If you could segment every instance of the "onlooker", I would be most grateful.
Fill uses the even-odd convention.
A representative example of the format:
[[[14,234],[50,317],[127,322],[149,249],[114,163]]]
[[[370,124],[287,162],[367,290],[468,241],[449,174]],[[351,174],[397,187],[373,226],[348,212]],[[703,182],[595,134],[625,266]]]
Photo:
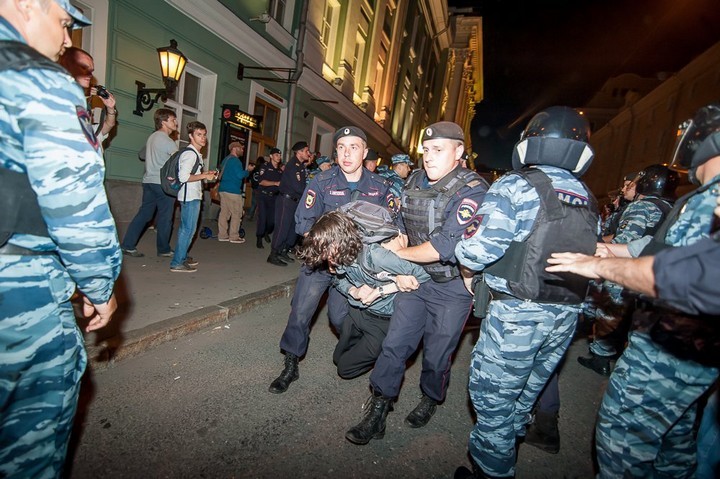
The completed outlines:
[[[0,72],[0,129],[2,133],[0,156],[0,376],[0,476],[11,478],[62,477],[69,439],[78,402],[79,384],[88,360],[70,300],[77,289],[83,296],[83,313],[90,321],[85,331],[94,331],[108,324],[117,306],[112,290],[122,264],[117,234],[103,185],[105,171],[97,139],[93,136],[83,93],[73,78],[56,63],[62,50],[72,45],[68,30],[91,23],[67,0],[47,1],[0,1],[0,46],[3,62]]]
[[[243,183],[255,167],[251,164],[246,171],[240,158],[244,155],[244,142],[234,141],[228,147],[230,153],[221,164],[219,191],[221,201],[218,222],[218,240],[222,242],[245,243],[245,238],[240,238],[239,233],[244,209]]]
[[[183,182],[183,186],[178,191],[178,200],[181,206],[180,226],[179,226],[175,251],[170,264],[170,272],[195,272],[198,262],[187,255],[193,237],[196,231],[202,196],[202,180],[217,180],[217,171],[211,171],[203,172],[203,163],[200,151],[207,144],[207,130],[204,124],[194,120],[187,125],[187,129],[190,142],[189,149],[183,152],[179,159],[179,180]]]
[[[364,158],[363,165],[368,171],[375,173],[377,169],[378,163],[378,158],[379,158],[378,154],[374,149],[368,148],[368,152],[366,157]]]
[[[121,244],[123,252],[126,256],[137,257],[145,256],[136,249],[138,241],[157,210],[156,227],[157,231],[156,246],[158,256],[169,257],[173,255],[170,245],[175,198],[164,193],[160,184],[160,170],[169,157],[177,151],[177,145],[170,137],[177,129],[177,119],[175,114],[171,109],[161,108],[155,111],[154,116],[155,132],[150,135],[146,143],[146,154],[145,169],[142,186],[143,190],[141,207],[129,225]]]
[[[88,110],[92,118],[93,130],[100,144],[102,144],[116,124],[117,116],[116,101],[112,93],[100,85],[92,85],[94,66],[94,61],[92,56],[84,50],[73,46],[65,50],[59,60],[60,64],[67,69],[83,89],[86,95]],[[92,104],[93,97],[99,98],[104,106],[100,111],[99,115],[96,115]]]
[[[259,182],[258,213],[258,218],[256,226],[257,248],[264,249],[263,241],[270,243],[270,234],[273,233],[275,225],[275,211],[276,203],[279,192],[279,186],[282,173],[282,158],[281,151],[276,148],[271,148],[269,155],[270,161],[265,163],[260,169],[258,178]]]

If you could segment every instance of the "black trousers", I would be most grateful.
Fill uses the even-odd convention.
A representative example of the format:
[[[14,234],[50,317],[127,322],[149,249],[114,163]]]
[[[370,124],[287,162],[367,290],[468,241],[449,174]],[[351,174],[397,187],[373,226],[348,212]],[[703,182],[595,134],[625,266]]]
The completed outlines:
[[[344,379],[350,379],[361,375],[373,368],[374,364],[382,349],[382,344],[386,336],[391,318],[381,318],[367,311],[349,306],[348,316],[343,324],[338,343],[333,354],[333,360],[337,367],[338,375]]]
[[[256,236],[261,237],[273,233],[275,224],[275,209],[278,196],[276,195],[272,196],[261,193],[258,193],[258,217],[256,227]]]

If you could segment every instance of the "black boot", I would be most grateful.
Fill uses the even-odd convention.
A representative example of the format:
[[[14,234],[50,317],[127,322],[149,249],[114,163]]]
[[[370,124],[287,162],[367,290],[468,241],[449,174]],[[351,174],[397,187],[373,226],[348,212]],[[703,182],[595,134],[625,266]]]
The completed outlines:
[[[578,363],[587,368],[592,370],[601,375],[606,377],[610,376],[612,369],[610,362],[612,357],[599,356],[591,352],[589,357],[578,357],[577,359]]]
[[[294,259],[289,256],[287,250],[281,250],[278,254],[278,258],[282,261],[286,262],[287,263],[294,263]]]
[[[373,393],[362,408],[365,410],[364,416],[360,423],[348,430],[345,435],[346,439],[354,444],[365,445],[372,439],[381,439],[384,437],[386,424],[386,417],[391,408],[391,404],[392,400]]]
[[[437,405],[437,401],[423,394],[420,403],[416,406],[414,410],[410,412],[405,421],[411,428],[420,428],[425,427],[436,411]]]
[[[265,242],[269,244],[270,242],[271,244],[271,238],[270,234],[266,234],[264,237]]]
[[[268,257],[267,262],[277,266],[287,267],[287,263],[281,260],[277,253],[277,252],[272,251]]]
[[[262,236],[257,236],[256,245],[257,248],[260,249],[264,249],[263,240]]]
[[[560,439],[558,425],[558,415],[555,413],[550,413],[537,411],[534,416],[534,421],[528,426],[525,438],[523,443],[536,447],[545,452],[552,454],[557,454],[560,449]]]
[[[283,372],[270,384],[269,391],[276,394],[284,393],[288,388],[290,383],[298,379],[299,375],[298,356],[291,353],[286,353]]]

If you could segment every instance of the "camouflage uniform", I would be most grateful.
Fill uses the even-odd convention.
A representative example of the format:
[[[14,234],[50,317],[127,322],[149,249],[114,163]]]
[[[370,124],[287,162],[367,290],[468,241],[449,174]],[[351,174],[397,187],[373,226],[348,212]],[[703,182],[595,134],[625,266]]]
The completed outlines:
[[[81,89],[67,72],[50,64],[0,72],[0,167],[27,174],[36,195],[51,238],[15,233],[0,254],[0,477],[57,477],[61,474],[76,408],[80,380],[86,365],[86,354],[70,301],[76,287],[95,304],[107,303],[120,270],[121,256],[114,222],[109,209],[103,184],[104,167]],[[0,17],[0,40],[12,40],[25,43],[19,33]],[[9,248],[31,250],[24,254],[8,254]]]
[[[619,338],[617,336],[619,325],[629,312],[622,295],[623,287],[609,281],[605,281],[592,299],[596,307],[594,314],[596,319],[594,335],[595,337],[589,348],[594,355],[608,357],[617,354],[616,342],[625,343],[625,337]],[[664,216],[663,211],[653,202],[643,198],[632,202],[623,211],[615,236],[611,242],[617,244],[626,244],[651,233],[658,227]],[[619,331],[621,336],[625,336],[625,332]],[[655,201],[664,201],[656,197]],[[668,211],[671,206],[668,202]],[[622,328],[627,333],[627,328]]]
[[[628,346],[616,365],[600,408],[596,434],[597,456],[601,478],[644,477],[693,477],[696,464],[696,449],[693,430],[698,400],[718,378],[718,369],[691,360],[681,359],[662,348],[651,339],[648,332],[639,329],[631,332]],[[717,185],[691,197],[665,236],[666,245],[683,246],[693,244],[709,235],[718,189]],[[711,181],[720,182],[720,176]]]
[[[470,436],[470,453],[475,463],[488,475],[500,477],[513,476],[516,462],[516,437],[525,435],[525,427],[536,399],[568,347],[573,335],[581,305],[540,303],[518,299],[491,300],[487,315],[481,324],[480,336],[474,349],[470,369],[469,391],[477,416],[476,425]],[[456,256],[461,264],[478,272],[503,257],[512,241],[524,241],[530,234],[541,204],[537,191],[522,177],[512,174],[499,179],[491,186],[477,214],[476,220],[468,226],[465,236],[456,249]],[[549,166],[538,166],[550,179],[561,201],[572,204],[588,204],[588,193],[580,182],[567,170]],[[511,295],[505,279],[486,274],[485,279],[492,290]]]
[[[395,172],[384,165],[380,165],[377,170],[377,174],[387,180],[391,183],[390,188],[391,193],[399,200],[401,196],[402,190],[405,185],[405,181]]]

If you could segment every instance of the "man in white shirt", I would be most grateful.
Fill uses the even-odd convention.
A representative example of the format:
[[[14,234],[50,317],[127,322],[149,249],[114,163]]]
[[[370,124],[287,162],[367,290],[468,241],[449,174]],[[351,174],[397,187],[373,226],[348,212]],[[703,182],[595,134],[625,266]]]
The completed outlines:
[[[178,177],[183,183],[178,192],[178,198],[181,208],[180,225],[178,231],[176,248],[170,266],[170,272],[195,272],[198,262],[186,256],[197,227],[202,196],[202,179],[213,181],[217,179],[217,171],[203,172],[203,163],[200,151],[207,143],[207,128],[202,122],[192,121],[187,126],[190,143],[189,147],[182,153],[179,159],[179,172]]]
[[[148,137],[146,144],[145,163],[145,170],[142,182],[143,190],[142,202],[139,210],[129,225],[121,244],[124,257],[141,257],[145,255],[136,249],[139,240],[157,210],[156,226],[157,230],[156,247],[158,256],[169,257],[173,255],[170,245],[175,198],[164,193],[160,184],[160,170],[170,156],[178,150],[177,146],[170,136],[177,130],[177,119],[174,111],[166,108],[158,108],[154,114],[154,122],[156,131]]]

